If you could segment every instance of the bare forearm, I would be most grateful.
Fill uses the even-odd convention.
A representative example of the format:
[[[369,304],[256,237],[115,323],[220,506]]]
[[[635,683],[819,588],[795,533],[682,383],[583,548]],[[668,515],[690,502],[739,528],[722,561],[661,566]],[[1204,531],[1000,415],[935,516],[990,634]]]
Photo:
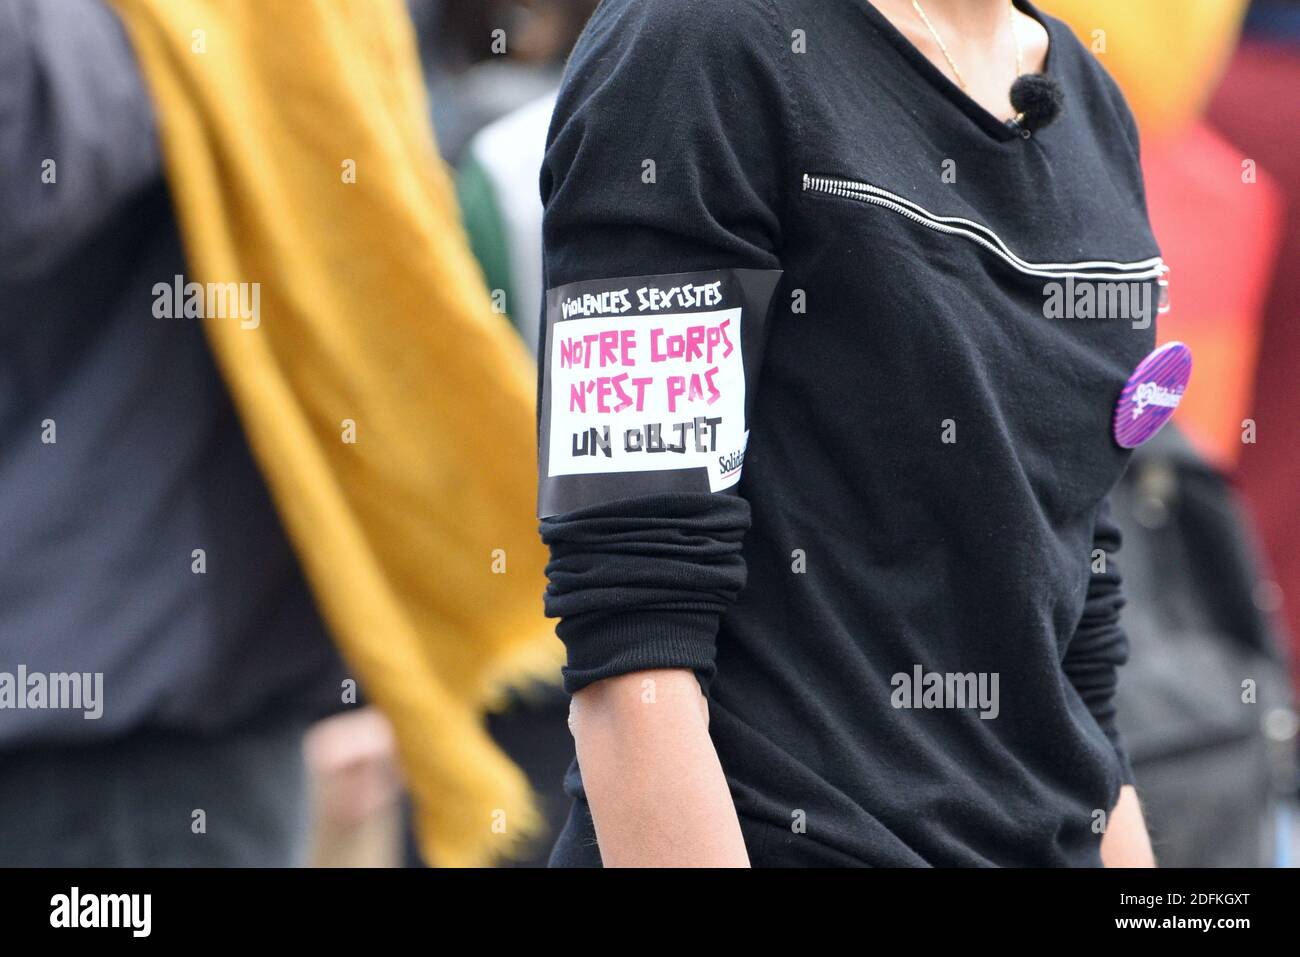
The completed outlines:
[[[570,721],[587,796],[591,807],[603,862],[606,867],[659,867],[664,866],[747,867],[749,863],[735,810],[708,728],[707,703],[693,674],[683,669],[636,672],[595,683],[574,695]]]
[[[1135,789],[1127,784],[1121,790],[1119,799],[1109,818],[1101,844],[1101,854],[1104,867],[1156,867],[1148,832]]]

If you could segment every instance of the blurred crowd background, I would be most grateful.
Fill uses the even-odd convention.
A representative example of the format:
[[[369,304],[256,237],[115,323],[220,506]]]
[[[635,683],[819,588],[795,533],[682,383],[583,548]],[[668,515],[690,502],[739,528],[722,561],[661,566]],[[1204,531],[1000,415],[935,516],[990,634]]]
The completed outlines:
[[[1140,124],[1149,210],[1170,271],[1172,310],[1161,318],[1160,340],[1185,340],[1197,358],[1194,384],[1172,427],[1138,450],[1116,499],[1126,541],[1119,557],[1129,602],[1123,616],[1133,655],[1121,677],[1119,709],[1159,861],[1170,866],[1293,866],[1300,850],[1295,699],[1300,633],[1300,197],[1300,3],[1277,0],[1041,0],[1041,8],[1066,20],[1120,82]],[[242,783],[225,800],[249,834],[214,863],[415,866],[466,862],[540,866],[568,806],[559,786],[573,750],[565,723],[567,702],[540,666],[516,668],[492,693],[452,695],[458,709],[486,722],[495,746],[447,748],[423,764],[412,716],[426,714],[390,686],[394,662],[369,658],[371,645],[337,642],[360,674],[360,692],[348,699],[350,669],[330,659],[311,678],[331,691],[275,723],[276,736],[248,738],[262,717],[212,729],[151,726],[158,709],[141,708],[139,726],[123,725],[114,741],[71,739],[57,728],[0,734],[0,806],[68,805],[47,830],[30,829],[22,855],[0,834],[0,863],[41,863],[44,842],[66,831],[96,835],[73,844],[83,863],[207,862],[181,849],[168,849],[168,838],[77,806],[75,778],[159,761],[198,778],[225,737],[234,749],[225,773]],[[455,213],[451,239],[474,255],[453,260],[458,277],[481,292],[481,320],[535,352],[542,291],[538,173],[553,102],[567,55],[599,0],[408,0],[433,131]],[[458,843],[418,837],[461,826],[428,810],[469,799],[470,762],[497,760],[496,747],[526,776],[536,800],[524,839],[438,855]],[[347,616],[322,600],[317,566],[302,559],[325,621],[300,608],[273,625],[300,634],[284,653],[295,656]],[[0,278],[0,291],[56,313],[67,304],[31,291],[49,286],[61,267]],[[0,670],[10,671],[23,659],[15,629],[39,627],[0,612]],[[268,566],[289,561],[283,533],[253,525],[247,533]],[[274,672],[276,655],[261,645],[251,660],[237,650],[213,654],[229,677],[243,665]],[[16,593],[24,554],[6,549],[0,564],[0,597]],[[271,92],[283,109],[312,108],[310,83]],[[161,638],[131,655],[185,655],[187,646]],[[302,581],[295,582],[264,598],[286,605],[304,600]],[[302,795],[304,814],[259,812],[258,801],[288,805]],[[19,78],[0,72],[0,102],[20,95]],[[247,513],[237,485],[227,486],[227,507]],[[121,782],[103,801],[131,801],[130,782]],[[289,492],[278,478],[270,488],[281,515]],[[27,16],[33,5],[1,0],[13,18]],[[247,851],[258,844],[285,849],[281,859]],[[81,288],[82,307],[97,311],[95,288]],[[289,522],[289,538],[302,556],[304,536]],[[0,497],[17,481],[0,466]],[[422,559],[429,576],[440,575],[436,553]],[[209,629],[218,646],[235,623]],[[526,453],[514,463],[531,477],[534,462]],[[451,639],[461,650],[476,637],[468,631]],[[133,221],[164,213],[134,206]],[[254,440],[255,459],[266,474],[263,446]],[[123,494],[101,483],[92,494]],[[285,839],[263,842],[260,827]],[[184,248],[193,250],[182,214]],[[59,109],[54,95],[40,109]]]

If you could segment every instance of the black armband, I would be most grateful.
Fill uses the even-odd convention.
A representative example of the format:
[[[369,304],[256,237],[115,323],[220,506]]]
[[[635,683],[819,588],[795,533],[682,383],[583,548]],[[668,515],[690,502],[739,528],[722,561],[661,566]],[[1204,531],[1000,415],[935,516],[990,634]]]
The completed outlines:
[[[779,270],[726,269],[706,272],[578,282],[548,290],[539,439],[539,517],[544,518],[613,500],[661,492],[720,492],[733,489],[739,481],[748,437],[747,424],[763,352],[769,307],[781,274]]]

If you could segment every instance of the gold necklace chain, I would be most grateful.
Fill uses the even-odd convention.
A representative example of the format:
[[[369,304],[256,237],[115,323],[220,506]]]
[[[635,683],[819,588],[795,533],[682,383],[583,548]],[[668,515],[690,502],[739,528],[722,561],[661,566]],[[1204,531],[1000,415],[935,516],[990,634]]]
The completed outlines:
[[[961,89],[967,92],[967,85],[955,61],[949,52],[940,35],[934,27],[917,0],[911,0],[912,5],[947,61]],[[1016,57],[1016,77],[1022,76],[1023,71],[1023,52],[1018,32],[1015,27],[1014,4],[1013,0],[1008,0],[1008,7],[1009,23],[1015,45]]]

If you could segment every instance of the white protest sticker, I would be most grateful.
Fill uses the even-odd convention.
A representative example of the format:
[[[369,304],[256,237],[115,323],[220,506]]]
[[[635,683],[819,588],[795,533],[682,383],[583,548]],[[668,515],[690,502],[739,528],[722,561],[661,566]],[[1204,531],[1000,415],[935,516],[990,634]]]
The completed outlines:
[[[730,492],[738,488],[749,437],[746,417],[750,415],[765,346],[768,311],[782,272],[775,270],[722,269],[691,273],[582,280],[547,289],[545,334],[540,365],[538,516],[544,518],[648,495]]]
[[[549,358],[550,408],[548,463],[550,476],[701,468],[706,471],[711,492],[733,486],[739,479],[747,435],[745,428],[745,378],[740,336],[741,308],[706,312],[572,319],[556,325]]]

